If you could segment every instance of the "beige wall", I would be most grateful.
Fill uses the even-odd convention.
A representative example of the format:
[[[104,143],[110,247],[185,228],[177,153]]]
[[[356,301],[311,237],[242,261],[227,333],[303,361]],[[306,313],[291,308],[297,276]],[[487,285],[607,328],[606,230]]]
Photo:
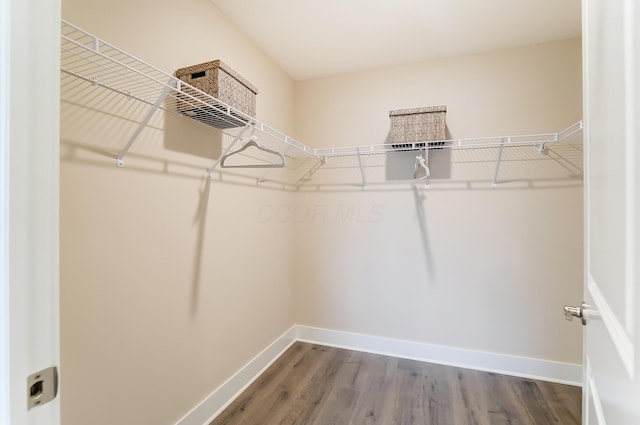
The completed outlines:
[[[175,118],[165,123],[161,116],[152,121],[152,128],[144,130],[122,169],[116,168],[113,154],[123,147],[136,125],[117,116],[141,117],[148,106],[114,99],[90,88],[76,92],[63,86],[61,192],[61,251],[62,367],[63,379],[62,421],[65,425],[108,424],[173,424],[294,323],[291,310],[292,229],[289,225],[260,223],[255,219],[258,206],[273,202],[289,202],[290,194],[214,181],[206,191],[204,171],[213,161],[208,158],[171,151],[165,145],[179,146],[189,136],[192,145],[208,146],[220,139],[215,131]],[[173,1],[165,0],[142,1],[64,0],[63,18],[169,72],[190,64],[221,58],[258,87],[258,117],[283,131],[292,131],[294,83],[206,0]],[[107,114],[72,104],[81,98]]]
[[[391,193],[374,191],[299,195],[295,200],[302,207],[326,213],[295,222],[295,287],[296,323],[339,330],[572,363],[581,363],[581,327],[563,320],[561,305],[581,300],[582,268],[582,182],[552,178],[542,187],[548,176],[544,170],[536,179],[490,189],[496,151],[489,154],[489,165],[480,166],[471,189],[432,185],[422,203],[425,231],[420,226],[414,195],[409,189]],[[581,60],[579,39],[555,43],[421,63],[296,83],[296,128],[299,139],[314,146],[384,144],[389,128],[388,110],[433,105],[447,105],[447,127],[452,137],[467,137],[551,132],[563,129],[581,118]],[[504,162],[502,170],[530,167],[535,171],[536,162]]]

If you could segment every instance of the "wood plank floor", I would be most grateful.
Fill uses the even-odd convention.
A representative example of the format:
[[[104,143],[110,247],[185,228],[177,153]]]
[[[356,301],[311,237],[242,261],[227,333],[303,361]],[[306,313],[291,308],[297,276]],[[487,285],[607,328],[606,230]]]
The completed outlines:
[[[581,388],[452,367],[303,343],[295,343],[218,417],[210,425],[363,425],[368,424],[403,425],[415,424],[460,425],[512,425],[581,424]]]

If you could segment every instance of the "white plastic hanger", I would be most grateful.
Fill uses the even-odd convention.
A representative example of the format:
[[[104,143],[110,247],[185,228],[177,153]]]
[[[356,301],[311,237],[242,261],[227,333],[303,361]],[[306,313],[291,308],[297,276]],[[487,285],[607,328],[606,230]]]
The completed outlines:
[[[243,147],[236,151],[231,152],[223,156],[220,162],[220,167],[223,168],[281,168],[285,167],[286,162],[284,156],[279,152],[262,147],[257,143],[255,135],[253,136],[250,141],[246,143]],[[279,161],[267,164],[251,164],[229,165],[225,165],[225,161],[230,157],[240,153],[244,151],[250,147],[254,147],[261,151],[266,152],[270,154],[275,155]]]

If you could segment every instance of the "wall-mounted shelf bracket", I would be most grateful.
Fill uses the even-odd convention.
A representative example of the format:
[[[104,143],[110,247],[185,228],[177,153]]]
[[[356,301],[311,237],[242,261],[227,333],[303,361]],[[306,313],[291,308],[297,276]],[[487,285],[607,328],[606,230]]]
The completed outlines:
[[[327,164],[328,160],[327,156],[321,156],[320,160],[314,164],[315,165],[308,170],[295,184],[297,190],[298,189],[312,179],[313,175],[323,166]]]
[[[359,147],[356,148],[356,153],[360,171],[362,183],[362,189],[364,190],[366,187],[366,180],[361,156]]]
[[[545,143],[540,143],[537,149],[539,154],[542,155],[548,155],[548,148],[547,148]]]
[[[171,85],[172,81],[170,80],[165,87],[156,101],[151,107],[144,118],[139,124],[136,130],[118,156],[116,162],[117,167],[121,168],[124,167],[124,158],[127,153],[142,131],[147,125],[160,106],[162,105],[165,99],[173,89]]]
[[[503,152],[506,143],[508,143],[509,139],[510,138],[503,138],[499,148],[498,157],[497,156],[496,166],[495,170],[492,184],[492,188],[496,188],[497,186],[497,181],[499,169]]]

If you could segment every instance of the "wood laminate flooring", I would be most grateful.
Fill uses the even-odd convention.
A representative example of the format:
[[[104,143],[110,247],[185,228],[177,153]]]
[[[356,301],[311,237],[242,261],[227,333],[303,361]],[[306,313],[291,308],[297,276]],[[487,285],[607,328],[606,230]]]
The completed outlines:
[[[572,425],[581,423],[581,389],[576,387],[391,357],[298,342],[293,345],[221,414],[210,425],[354,425],[377,424],[394,425],[425,424],[450,425],[542,425],[551,424]]]

